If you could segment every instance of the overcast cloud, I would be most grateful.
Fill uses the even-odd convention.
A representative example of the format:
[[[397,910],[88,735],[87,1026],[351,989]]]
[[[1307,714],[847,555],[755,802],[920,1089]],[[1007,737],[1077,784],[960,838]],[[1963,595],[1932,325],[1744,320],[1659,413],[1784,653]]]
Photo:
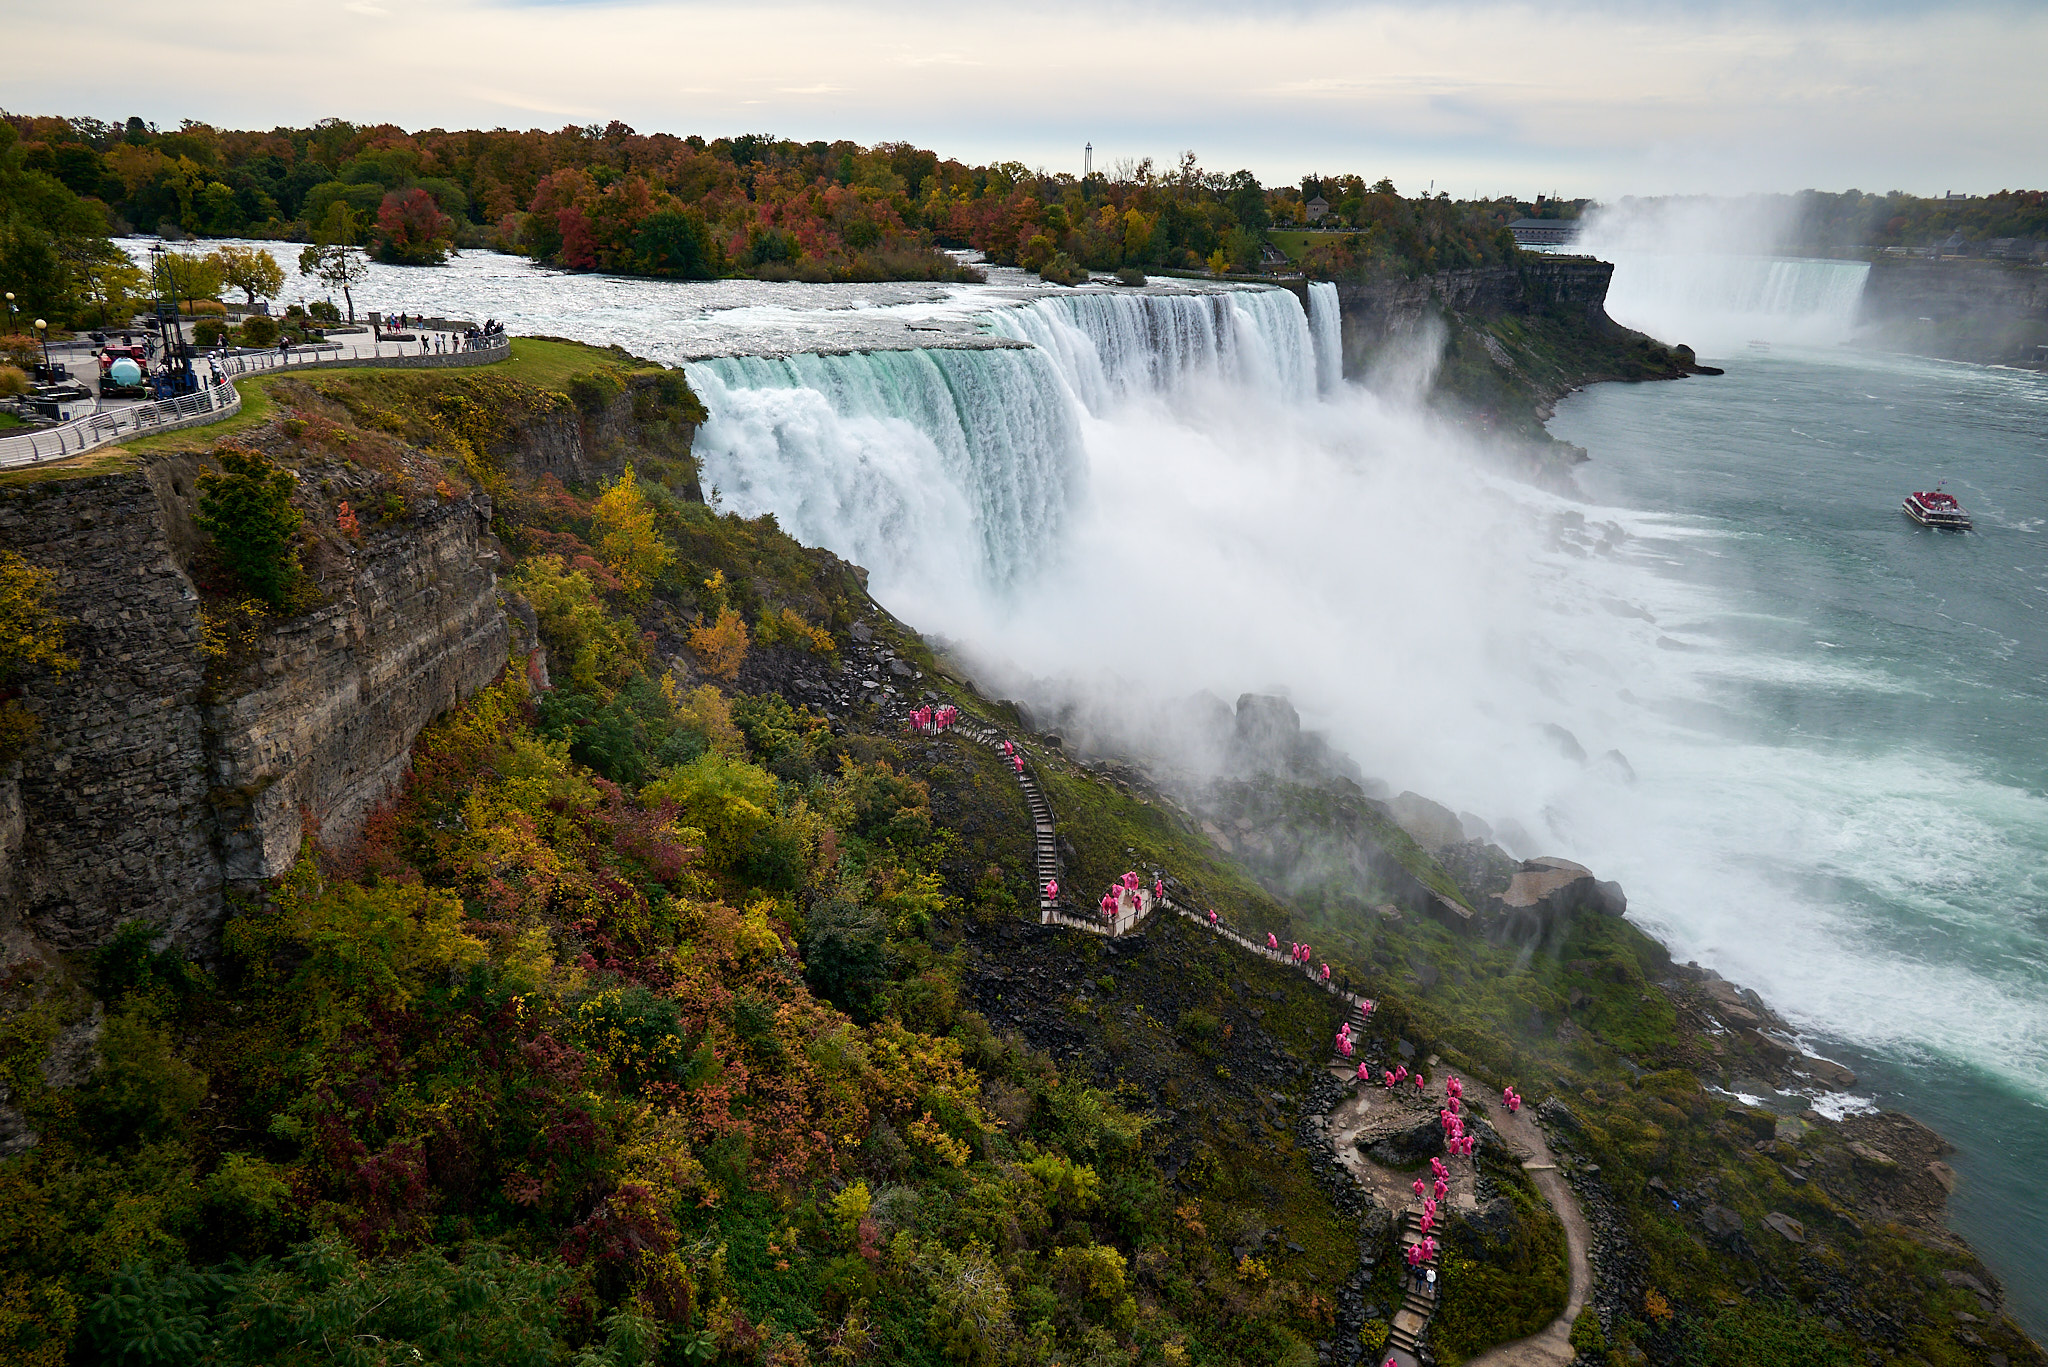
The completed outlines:
[[[1169,160],[1191,147],[1211,169],[1251,168],[1270,184],[1321,170],[1391,175],[1405,192],[1594,194],[1861,188],[1983,192],[2046,182],[2048,6],[1872,4],[1421,4],[945,5],[921,3],[518,3],[463,0],[210,0],[151,19],[81,28],[76,10],[3,0],[11,54],[0,100],[10,112],[201,121],[261,128],[333,117],[418,127],[550,127],[620,118],[642,131],[911,141],[970,162],[1001,159],[1078,172],[1083,142],[1093,141],[1099,169],[1125,156]]]

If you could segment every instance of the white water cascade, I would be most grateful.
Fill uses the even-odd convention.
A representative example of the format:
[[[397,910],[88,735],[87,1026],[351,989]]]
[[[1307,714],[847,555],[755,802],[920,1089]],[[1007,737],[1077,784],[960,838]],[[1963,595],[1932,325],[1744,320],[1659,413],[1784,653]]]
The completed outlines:
[[[784,358],[734,357],[694,363],[688,372],[712,415],[697,440],[707,476],[725,507],[749,516],[772,512],[793,535],[861,564],[883,585],[947,586],[945,597],[959,604],[1017,581],[1042,545],[1058,536],[1083,479],[1078,431],[1068,386],[1042,351],[1029,348],[892,351]]]
[[[688,372],[712,415],[696,439],[707,479],[726,508],[751,516],[772,512],[791,534],[866,566],[885,601],[914,603],[943,623],[999,602],[1047,559],[1055,558],[1087,483],[1081,424],[1129,405],[1228,389],[1248,392],[1281,407],[1315,402],[1318,359],[1300,303],[1285,290],[1234,290],[1194,294],[1065,294],[994,312],[990,330],[1029,346],[722,358],[693,363]]]
[[[1836,345],[1849,340],[1855,328],[1869,265],[1865,262],[1696,253],[1651,252],[1622,249],[1598,252],[1616,265],[1607,300],[1607,312],[1619,322],[1670,342],[1686,342],[1702,355],[1730,355],[1754,341],[1815,346]]]
[[[1326,397],[1336,392],[1341,384],[1343,365],[1340,304],[1337,285],[1326,282],[1312,282],[1308,285],[1310,326],[1315,348],[1319,392]]]
[[[1299,302],[1287,291],[1264,289],[1177,295],[1129,293],[1080,293],[1051,296],[1025,307],[997,312],[990,321],[993,332],[1032,343],[1052,358],[1087,411],[1098,416],[1133,398],[1176,394],[1219,382],[1241,384],[1284,401],[1305,402],[1314,399],[1318,387],[1317,350]]]

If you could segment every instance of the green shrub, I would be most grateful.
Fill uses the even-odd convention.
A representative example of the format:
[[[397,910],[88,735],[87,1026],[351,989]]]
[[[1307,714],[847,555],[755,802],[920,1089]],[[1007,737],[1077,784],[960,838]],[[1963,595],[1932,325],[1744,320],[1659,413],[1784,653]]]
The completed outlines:
[[[1039,270],[1039,278],[1048,283],[1070,286],[1085,282],[1089,277],[1089,272],[1064,252],[1055,252]]]
[[[275,344],[279,336],[279,326],[276,320],[264,315],[251,315],[241,324],[240,333],[243,344],[255,347],[264,347]]]
[[[224,447],[215,452],[222,471],[202,471],[199,477],[199,508],[195,521],[212,539],[225,562],[252,594],[275,608],[284,608],[303,578],[295,539],[304,518],[291,502],[296,478],[256,453]]]
[[[567,383],[568,393],[578,409],[587,416],[594,417],[602,413],[612,400],[626,392],[625,381],[615,368],[606,367],[572,376]]]
[[[315,300],[303,310],[304,314],[319,322],[330,323],[340,323],[342,316],[340,308],[330,300]]]
[[[1570,1345],[1582,1355],[1600,1356],[1606,1353],[1606,1343],[1598,1315],[1593,1306],[1584,1307],[1574,1321],[1570,1334]]]
[[[196,345],[203,348],[212,348],[228,333],[228,326],[223,320],[212,318],[202,318],[193,325],[193,338]]]
[[[1126,266],[1119,269],[1116,273],[1116,279],[1122,285],[1135,287],[1145,285],[1147,280],[1146,273],[1140,268],[1133,266]]]

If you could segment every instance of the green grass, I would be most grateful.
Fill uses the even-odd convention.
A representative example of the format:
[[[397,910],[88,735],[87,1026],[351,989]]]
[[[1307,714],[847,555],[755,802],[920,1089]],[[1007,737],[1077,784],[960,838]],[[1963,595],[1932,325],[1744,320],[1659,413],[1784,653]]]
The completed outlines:
[[[1268,239],[1291,260],[1298,263],[1312,246],[1318,243],[1336,243],[1351,235],[1349,232],[1313,232],[1297,230],[1277,230],[1269,232]]]
[[[21,418],[11,413],[0,413],[0,431],[28,426]]]
[[[253,375],[235,381],[243,402],[240,413],[221,422],[138,439],[123,444],[127,450],[143,454],[200,449],[269,421],[276,410],[270,387],[281,381],[303,381],[318,389],[337,382],[372,383],[407,382],[421,375],[460,375],[465,368],[427,369],[364,366]],[[657,369],[619,352],[553,339],[513,338],[510,359],[488,367],[492,375],[566,393],[568,379],[605,365],[624,365],[629,371]]]

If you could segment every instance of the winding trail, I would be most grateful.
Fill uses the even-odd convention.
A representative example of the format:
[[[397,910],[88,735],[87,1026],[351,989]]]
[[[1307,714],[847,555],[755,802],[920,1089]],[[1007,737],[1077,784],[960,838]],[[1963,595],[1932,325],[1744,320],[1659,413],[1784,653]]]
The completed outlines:
[[[1570,1285],[1565,1311],[1537,1334],[1492,1348],[1467,1361],[1467,1367],[1568,1367],[1577,1355],[1569,1341],[1572,1325],[1591,1298],[1590,1230],[1581,1208],[1532,1114],[1489,1103],[1484,1110],[1488,1121],[1558,1216],[1566,1235]],[[1355,1029],[1369,1023],[1372,1001],[1320,976],[1314,964],[1301,965],[1176,898],[1177,881],[1161,900],[1144,888],[1123,904],[1113,919],[1074,914],[1064,898],[1046,898],[1044,888],[1060,876],[1053,813],[1027,763],[1015,771],[1034,824],[1033,862],[1042,924],[1055,924],[1111,938],[1132,932],[1161,906],[1258,957],[1299,971],[1314,985],[1345,1002]],[[1402,1249],[1418,1241],[1420,1209],[1407,1178],[1366,1158],[1353,1143],[1377,1111],[1394,1108],[1433,1111],[1444,1102],[1444,1078],[1396,1096],[1381,1088],[1356,1085],[1355,1064],[1333,1052],[1328,1067],[1354,1091],[1325,1118],[1325,1130],[1339,1162],[1380,1206],[1395,1213]],[[1370,1366],[1418,1367],[1425,1360],[1418,1343],[1436,1306],[1431,1298],[1411,1288],[1394,1314],[1384,1362]],[[1465,1211],[1477,1210],[1476,1176],[1470,1164],[1453,1165],[1446,1205]],[[995,730],[963,722],[954,726],[965,738],[1001,751],[1005,739]],[[1026,754],[1021,742],[1013,752]]]

